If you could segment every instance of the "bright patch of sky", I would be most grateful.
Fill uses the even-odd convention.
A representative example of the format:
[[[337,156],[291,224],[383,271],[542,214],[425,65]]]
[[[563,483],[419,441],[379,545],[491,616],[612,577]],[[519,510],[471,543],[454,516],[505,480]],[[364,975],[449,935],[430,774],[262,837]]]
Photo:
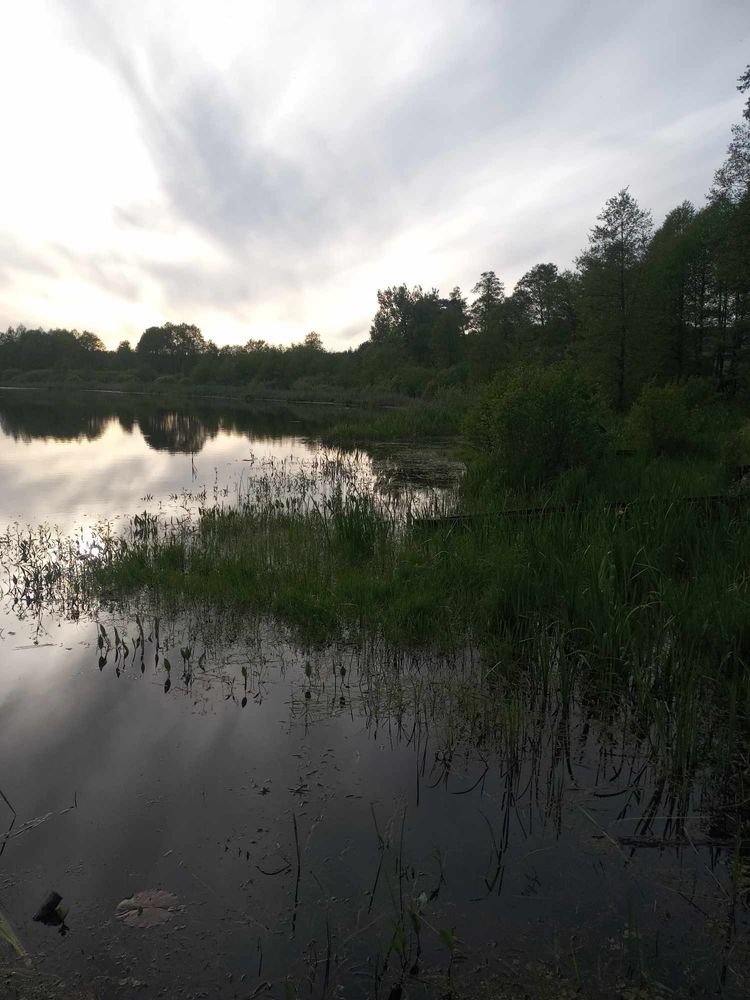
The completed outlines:
[[[626,185],[657,220],[686,197],[701,205],[743,104],[734,87],[750,53],[750,8],[745,0],[554,0],[538,5],[521,0],[387,0],[28,0],[5,7],[0,36],[0,119],[4,144],[0,167],[0,325],[61,326],[95,331],[110,346],[164,320],[194,322],[219,344],[244,342],[251,337],[288,344],[315,328],[330,348],[352,346],[366,338],[378,288],[401,282],[468,291],[482,270],[494,269],[509,288],[534,263],[550,260],[569,267],[607,197]]]

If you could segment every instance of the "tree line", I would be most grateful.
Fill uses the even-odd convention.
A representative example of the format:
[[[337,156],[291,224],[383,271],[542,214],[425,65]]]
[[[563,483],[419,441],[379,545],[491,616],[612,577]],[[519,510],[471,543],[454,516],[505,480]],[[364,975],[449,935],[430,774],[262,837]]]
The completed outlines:
[[[659,228],[627,188],[616,193],[603,207],[573,268],[561,270],[552,262],[538,263],[523,275],[509,295],[495,271],[483,271],[467,298],[457,286],[446,297],[437,290],[400,284],[379,290],[368,340],[354,350],[326,351],[318,333],[309,333],[301,343],[284,347],[253,339],[241,346],[218,347],[194,325],[168,323],[144,331],[134,348],[126,340],[109,352],[94,333],[12,327],[0,336],[0,377],[23,382],[29,373],[98,375],[100,381],[179,380],[203,385],[230,384],[289,389],[330,385],[348,389],[363,387],[414,396],[451,394],[524,360],[545,364],[568,358],[600,385],[611,404],[624,409],[648,380],[681,380],[694,375],[712,379],[719,390],[729,395],[748,390],[750,313],[750,66],[739,79],[738,90],[748,94],[741,122],[733,127],[726,160],[716,173],[705,205],[698,208],[686,200],[669,212]]]

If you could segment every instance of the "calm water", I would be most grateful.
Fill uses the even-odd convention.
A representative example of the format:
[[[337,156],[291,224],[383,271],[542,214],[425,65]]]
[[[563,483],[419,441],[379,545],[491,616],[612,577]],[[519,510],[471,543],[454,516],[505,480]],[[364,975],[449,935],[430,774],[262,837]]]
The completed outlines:
[[[694,845],[664,848],[674,808],[643,752],[581,711],[570,718],[546,700],[529,700],[523,717],[495,716],[471,700],[481,656],[469,648],[449,660],[369,645],[300,649],[271,622],[141,621],[110,609],[72,621],[11,603],[4,577],[0,643],[0,787],[18,815],[0,858],[0,904],[39,970],[97,990],[100,997],[388,996],[402,982],[405,996],[444,996],[446,975],[475,996],[472,984],[495,973],[534,992],[561,977],[599,997],[647,978],[656,996],[745,996],[747,921],[744,908],[728,907],[731,853],[705,843],[705,789],[698,783],[689,803]],[[176,408],[130,397],[92,396],[74,401],[32,393],[0,392],[0,524],[51,522],[68,532],[108,517],[120,523],[146,507],[167,512],[191,505],[183,493],[229,489],[269,461],[304,465],[322,454],[316,439],[331,415],[300,410],[260,412],[217,404]],[[457,469],[449,459],[398,445],[349,457],[382,486],[410,480],[423,493],[446,488]],[[159,889],[173,893],[181,909],[160,927],[128,927],[114,916],[118,902],[135,892]],[[31,919],[50,890],[57,890],[70,910],[66,936]],[[13,816],[0,799],[0,827],[6,830]],[[114,647],[114,627],[129,651]]]

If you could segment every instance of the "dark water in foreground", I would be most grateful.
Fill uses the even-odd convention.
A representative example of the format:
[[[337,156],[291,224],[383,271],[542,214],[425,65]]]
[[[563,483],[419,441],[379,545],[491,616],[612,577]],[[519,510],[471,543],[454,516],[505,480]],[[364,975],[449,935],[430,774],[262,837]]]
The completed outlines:
[[[744,996],[748,923],[742,895],[732,891],[733,853],[708,833],[707,790],[699,779],[689,801],[678,804],[688,835],[670,847],[676,811],[663,777],[649,764],[644,749],[579,710],[568,716],[552,698],[519,689],[491,706],[476,697],[480,657],[468,648],[450,659],[345,643],[321,649],[300,649],[272,623],[254,620],[209,623],[143,621],[143,637],[133,617],[112,610],[98,615],[107,639],[86,613],[76,623],[11,605],[5,598],[0,623],[0,787],[18,815],[0,858],[0,906],[41,972],[95,988],[99,997],[388,996],[401,983],[405,996],[445,996],[448,977],[460,995],[478,996],[477,983],[497,975],[512,996],[568,996],[575,987],[592,996]],[[0,393],[0,528],[15,520],[57,522],[65,530],[145,509],[181,509],[181,490],[213,489],[268,461],[314,461],[317,415],[205,408],[172,409],[147,402],[91,398],[77,407],[31,394]],[[173,893],[180,908],[160,927],[130,927],[114,917],[118,902],[135,892],[158,889]],[[67,936],[32,920],[33,913],[53,888],[70,908]],[[409,467],[408,448],[355,456],[372,477]],[[421,455],[417,487],[430,488]],[[0,830],[13,818],[0,799]],[[444,486],[447,470],[439,465],[435,482]],[[114,626],[128,646],[115,648]]]

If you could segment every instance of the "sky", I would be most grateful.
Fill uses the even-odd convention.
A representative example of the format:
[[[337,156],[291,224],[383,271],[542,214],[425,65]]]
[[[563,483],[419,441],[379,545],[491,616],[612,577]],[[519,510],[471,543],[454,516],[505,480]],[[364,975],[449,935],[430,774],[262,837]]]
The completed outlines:
[[[17,325],[91,329],[110,347],[164,321],[195,323],[219,345],[257,339],[290,344],[316,329],[330,350],[355,346],[367,337],[378,288],[400,283],[469,291],[482,271],[495,270],[509,289],[528,268],[543,260],[571,266],[606,199],[625,185],[658,222],[685,197],[701,205],[744,103],[735,82],[750,59],[750,3],[740,0],[362,0],[25,0],[4,4],[0,20],[0,329]]]

